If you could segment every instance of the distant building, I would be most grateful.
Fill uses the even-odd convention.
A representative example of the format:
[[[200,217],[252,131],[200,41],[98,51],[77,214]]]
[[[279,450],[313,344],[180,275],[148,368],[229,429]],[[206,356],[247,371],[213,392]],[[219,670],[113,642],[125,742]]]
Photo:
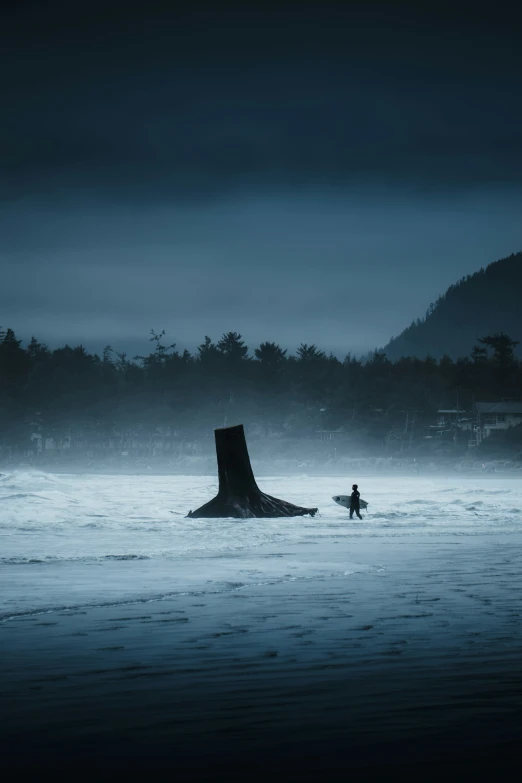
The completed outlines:
[[[438,417],[437,423],[429,426],[429,437],[441,439],[451,439],[456,440],[459,431],[472,430],[472,419],[463,415],[467,412],[457,409],[440,409],[437,411]]]
[[[317,430],[316,434],[319,439],[323,441],[331,441],[337,439],[345,434],[344,428],[342,427],[336,430]]]
[[[503,430],[522,424],[522,402],[503,402],[479,402],[475,403],[476,422],[474,427],[476,443],[469,445],[478,445],[485,438],[489,437],[492,432]]]

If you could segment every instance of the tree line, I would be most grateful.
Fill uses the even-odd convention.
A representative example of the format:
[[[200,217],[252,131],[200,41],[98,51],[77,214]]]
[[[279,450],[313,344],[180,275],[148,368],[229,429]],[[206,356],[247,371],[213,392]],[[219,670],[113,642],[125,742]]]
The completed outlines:
[[[0,332],[0,450],[13,456],[27,450],[34,432],[55,440],[71,436],[98,443],[126,430],[145,434],[169,428],[179,439],[187,441],[213,437],[213,428],[239,423],[261,436],[300,438],[318,437],[316,432],[343,429],[346,435],[379,449],[394,431],[400,431],[409,412],[414,412],[419,438],[440,408],[472,409],[472,402],[522,398],[522,364],[514,354],[518,342],[502,332],[480,338],[470,355],[454,360],[445,355],[441,359],[405,357],[391,362],[381,350],[362,360],[348,354],[343,361],[313,345],[302,344],[293,355],[274,342],[263,342],[251,352],[238,332],[225,333],[216,343],[208,335],[194,353],[179,350],[165,340],[165,332],[150,332],[151,351],[146,355],[131,358],[107,345],[101,356],[77,345],[52,349],[33,337],[25,347],[11,328]]]

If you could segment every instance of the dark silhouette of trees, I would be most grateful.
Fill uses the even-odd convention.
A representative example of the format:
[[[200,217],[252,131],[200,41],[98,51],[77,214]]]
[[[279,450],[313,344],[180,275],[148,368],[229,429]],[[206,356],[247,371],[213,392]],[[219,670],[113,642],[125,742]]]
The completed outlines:
[[[424,318],[414,322],[385,346],[385,352],[392,361],[404,356],[425,357],[429,354],[438,358],[447,353],[454,360],[470,354],[479,334],[505,333],[509,335],[519,335],[522,329],[522,309],[519,304],[522,297],[522,251],[491,264],[472,275],[466,276],[452,286],[429,307]]]
[[[297,359],[302,362],[316,362],[324,360],[326,357],[325,353],[320,350],[314,345],[301,344],[297,351]]]
[[[205,366],[211,366],[212,364],[216,364],[219,358],[220,352],[209,336],[205,336],[204,342],[198,347],[198,358],[200,363]]]
[[[514,350],[520,341],[513,340],[503,332],[499,332],[487,337],[479,339],[480,344],[493,349],[493,360],[500,369],[507,370],[515,366],[515,359]]]
[[[403,432],[409,412],[415,411],[415,422],[429,422],[440,408],[469,408],[477,400],[522,399],[522,372],[518,338],[522,332],[522,253],[517,253],[461,279],[428,307],[425,317],[415,321],[381,351],[376,351],[363,360],[347,354],[343,361],[312,344],[302,343],[293,355],[274,342],[265,341],[250,351],[241,334],[230,330],[215,342],[208,334],[193,354],[167,341],[165,331],[150,330],[150,353],[132,359],[107,344],[100,355],[90,353],[82,346],[51,348],[32,336],[26,347],[11,328],[0,329],[0,458],[15,460],[35,451],[35,443],[51,437],[59,449],[66,446],[93,457],[110,447],[117,453],[154,454],[155,442],[178,444],[211,441],[214,428],[244,423],[250,437],[316,438],[318,431],[340,430],[354,450],[367,444],[376,450],[393,448],[393,433]]]
[[[259,348],[255,349],[254,353],[256,358],[264,368],[279,368],[282,364],[287,354],[287,350],[283,350],[276,344],[272,342],[265,342],[260,344]]]
[[[246,359],[248,354],[248,348],[244,343],[240,334],[233,332],[229,332],[224,334],[217,344],[218,351],[231,362],[239,362]]]
[[[148,459],[160,444],[183,450],[185,443],[211,442],[214,428],[244,423],[249,437],[317,438],[320,431],[341,431],[353,452],[367,447],[379,452],[393,449],[392,433],[403,433],[407,415],[414,410],[418,437],[440,408],[471,407],[473,400],[522,399],[522,366],[515,353],[518,341],[507,333],[496,331],[481,337],[466,357],[406,357],[393,361],[379,350],[363,361],[347,354],[343,362],[314,345],[301,344],[292,356],[275,342],[263,342],[251,352],[239,332],[227,332],[216,343],[207,335],[194,354],[186,350],[180,353],[163,332],[150,331],[151,353],[132,359],[106,345],[100,357],[79,346],[50,349],[33,336],[26,347],[9,327],[0,333],[0,458],[15,460],[35,451],[35,436],[54,439],[57,454],[67,447],[95,459],[109,448],[116,454],[134,454]]]

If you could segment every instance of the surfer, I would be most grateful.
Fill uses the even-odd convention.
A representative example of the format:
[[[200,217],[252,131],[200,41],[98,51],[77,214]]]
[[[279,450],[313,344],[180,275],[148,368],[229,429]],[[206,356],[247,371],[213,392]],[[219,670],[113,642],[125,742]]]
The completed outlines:
[[[350,519],[352,519],[355,511],[358,518],[362,519],[360,512],[360,494],[358,490],[358,485],[354,484],[352,487],[352,493],[350,499]]]

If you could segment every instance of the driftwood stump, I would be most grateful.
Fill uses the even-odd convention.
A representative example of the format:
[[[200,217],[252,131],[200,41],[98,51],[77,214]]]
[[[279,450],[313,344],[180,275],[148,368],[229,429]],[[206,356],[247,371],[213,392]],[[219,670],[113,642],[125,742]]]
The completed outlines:
[[[189,511],[187,518],[221,518],[225,517],[242,518],[267,518],[300,516],[308,514],[314,516],[318,509],[300,507],[265,494],[257,486],[250,462],[243,426],[239,425],[232,427],[215,429],[215,440],[218,466],[219,490],[216,497],[195,511]]]

